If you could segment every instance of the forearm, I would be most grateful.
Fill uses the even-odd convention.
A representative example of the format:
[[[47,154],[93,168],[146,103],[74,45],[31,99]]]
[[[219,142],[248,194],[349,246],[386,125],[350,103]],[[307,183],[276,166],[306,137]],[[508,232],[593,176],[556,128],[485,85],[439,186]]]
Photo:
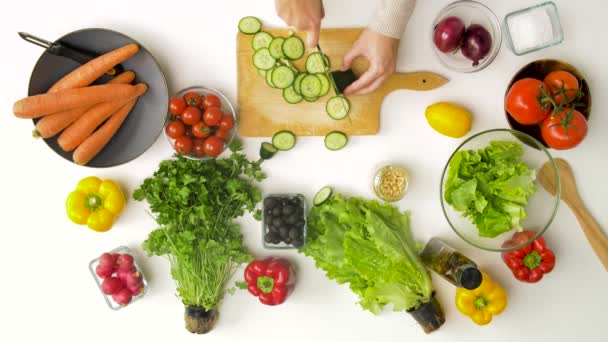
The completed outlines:
[[[374,21],[370,24],[369,28],[374,31],[393,38],[400,39],[405,30],[407,24],[415,6],[416,0],[383,0]]]

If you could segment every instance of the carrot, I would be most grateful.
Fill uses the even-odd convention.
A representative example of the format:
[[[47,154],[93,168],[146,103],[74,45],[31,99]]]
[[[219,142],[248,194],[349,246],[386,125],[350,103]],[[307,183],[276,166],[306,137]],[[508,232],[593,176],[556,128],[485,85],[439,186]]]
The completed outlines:
[[[22,118],[34,118],[49,114],[80,107],[90,106],[99,103],[126,97],[131,95],[134,90],[132,85],[120,84],[107,84],[103,85],[98,85],[82,88],[69,89],[54,93],[49,93],[31,96],[20,100],[14,104],[13,109],[15,116]]]
[[[80,165],[85,165],[91,161],[107,144],[116,133],[121,126],[136,103],[137,99],[132,99],[111,116],[100,128],[82,142],[74,152],[73,157],[74,162]]]
[[[36,123],[35,129],[32,136],[37,137],[48,138],[54,136],[67,127],[89,109],[91,107],[81,107],[72,109],[51,114],[44,117]],[[108,84],[129,84],[135,79],[135,73],[132,71],[125,71],[108,82]]]
[[[129,97],[109,102],[100,103],[91,108],[66,129],[62,132],[57,141],[61,148],[65,151],[72,151],[94,132],[97,127],[102,124],[105,120],[131,100],[143,94],[147,91],[147,84],[141,83],[134,87],[134,92],[130,93]]]
[[[68,89],[85,87],[89,85],[104,74],[105,72],[126,60],[134,55],[138,52],[139,48],[137,44],[128,44],[94,59],[77,68],[65,76],[51,87],[48,92],[51,93]]]

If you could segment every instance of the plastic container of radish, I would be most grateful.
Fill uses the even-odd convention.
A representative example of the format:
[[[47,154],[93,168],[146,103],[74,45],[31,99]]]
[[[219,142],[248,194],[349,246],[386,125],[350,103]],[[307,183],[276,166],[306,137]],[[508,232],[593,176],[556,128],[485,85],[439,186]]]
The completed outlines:
[[[140,268],[134,258],[130,249],[125,246],[121,246],[102,254],[97,258],[93,259],[89,264],[89,269],[107,305],[113,310],[119,310],[142,298],[146,294],[148,287],[147,282]]]

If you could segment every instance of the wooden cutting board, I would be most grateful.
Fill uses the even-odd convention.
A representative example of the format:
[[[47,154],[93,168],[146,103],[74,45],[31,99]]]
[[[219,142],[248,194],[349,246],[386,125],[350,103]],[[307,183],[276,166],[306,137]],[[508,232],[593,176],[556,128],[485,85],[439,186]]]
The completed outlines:
[[[297,104],[289,104],[283,99],[281,90],[269,87],[252,63],[252,36],[238,33],[237,40],[237,102],[239,114],[239,131],[241,136],[250,137],[268,137],[281,130],[288,129],[300,136],[322,136],[333,130],[338,130],[351,135],[372,135],[378,133],[380,108],[384,97],[391,92],[398,89],[422,90],[431,90],[446,83],[447,79],[429,72],[395,73],[378,89],[371,94],[359,96],[349,96],[351,108],[348,118],[337,121],[330,118],[326,113],[325,106],[328,99],[335,94],[332,90],[325,96],[312,103],[304,101]],[[331,61],[331,71],[341,67],[344,54],[351,48],[363,29],[359,28],[321,29],[319,44]],[[368,68],[366,59],[356,59],[353,64],[354,71],[358,76]],[[264,29],[274,36],[287,37],[290,31],[286,29]],[[305,56],[293,63],[300,70],[304,70]],[[298,34],[305,42],[305,33]]]

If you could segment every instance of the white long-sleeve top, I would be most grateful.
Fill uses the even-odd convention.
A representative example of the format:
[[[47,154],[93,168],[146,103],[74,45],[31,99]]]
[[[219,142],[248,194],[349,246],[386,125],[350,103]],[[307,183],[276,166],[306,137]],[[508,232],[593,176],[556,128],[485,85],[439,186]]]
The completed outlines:
[[[371,30],[393,38],[400,39],[405,30],[407,24],[415,6],[416,0],[382,0],[380,7],[374,20],[369,26]]]

